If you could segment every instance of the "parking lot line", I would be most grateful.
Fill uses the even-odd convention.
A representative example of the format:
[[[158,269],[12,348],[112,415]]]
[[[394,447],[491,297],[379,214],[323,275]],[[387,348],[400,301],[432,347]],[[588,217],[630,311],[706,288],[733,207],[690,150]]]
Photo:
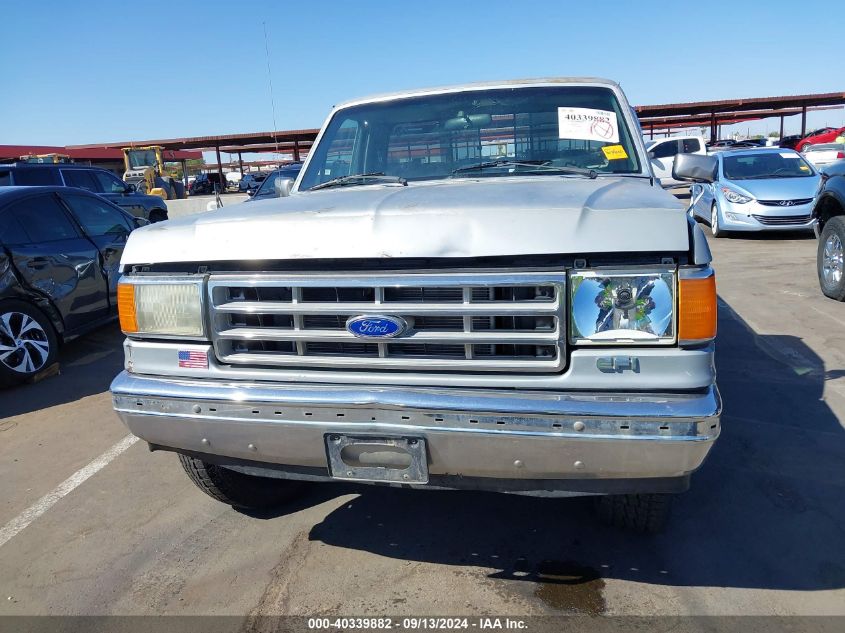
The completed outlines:
[[[88,464],[76,472],[50,492],[9,522],[0,529],[0,547],[1,547],[40,516],[61,499],[103,468],[137,442],[138,438],[132,435],[128,435]]]

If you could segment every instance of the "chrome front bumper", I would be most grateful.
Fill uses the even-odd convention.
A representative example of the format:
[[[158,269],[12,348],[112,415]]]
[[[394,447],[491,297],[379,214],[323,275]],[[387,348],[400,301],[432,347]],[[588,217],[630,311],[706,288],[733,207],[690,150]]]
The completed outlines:
[[[475,487],[499,489],[502,481],[558,481],[557,489],[568,487],[563,481],[622,480],[630,483],[624,491],[645,491],[647,480],[684,478],[700,466],[720,431],[721,400],[715,385],[697,393],[632,394],[454,389],[251,383],[145,377],[122,372],[111,385],[115,409],[131,432],[154,446],[233,460],[232,464],[267,465],[279,472],[310,472],[327,478],[326,435],[425,438],[432,484],[439,479],[469,478],[489,482]],[[585,486],[571,485],[572,490],[583,490]]]

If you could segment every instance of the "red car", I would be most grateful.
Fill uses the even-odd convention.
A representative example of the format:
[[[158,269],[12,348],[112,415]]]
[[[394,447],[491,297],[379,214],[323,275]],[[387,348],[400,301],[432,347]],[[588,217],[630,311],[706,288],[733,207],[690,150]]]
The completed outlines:
[[[806,137],[796,144],[795,150],[801,152],[809,145],[813,145],[821,143],[827,143],[834,142],[837,137],[841,136],[845,136],[845,127],[841,127],[828,130],[820,134],[812,135]]]

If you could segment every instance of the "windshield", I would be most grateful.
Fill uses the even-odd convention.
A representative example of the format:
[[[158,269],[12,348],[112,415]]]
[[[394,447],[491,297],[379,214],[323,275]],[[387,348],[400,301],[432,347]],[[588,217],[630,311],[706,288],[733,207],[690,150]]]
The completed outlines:
[[[415,181],[457,177],[518,174],[522,168],[507,164],[515,162],[556,167],[573,167],[595,171],[599,174],[624,174],[641,173],[640,161],[619,103],[612,90],[602,87],[558,87],[520,88],[472,91],[415,97],[350,107],[338,111],[330,121],[299,186],[302,190],[344,176],[374,173]],[[552,170],[529,170],[532,175],[561,173]],[[465,168],[493,162],[497,165],[461,171]]]
[[[130,168],[134,169],[156,165],[156,155],[154,150],[132,150],[128,152]]]
[[[799,154],[792,152],[767,152],[761,153],[734,155],[724,155],[723,160],[723,172],[726,178],[733,180],[740,180],[774,178],[809,177],[813,175],[813,170]]]

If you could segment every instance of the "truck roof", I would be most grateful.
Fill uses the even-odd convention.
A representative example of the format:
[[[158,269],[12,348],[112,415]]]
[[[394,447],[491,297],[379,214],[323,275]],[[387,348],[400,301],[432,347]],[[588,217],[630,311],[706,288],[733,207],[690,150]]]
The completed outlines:
[[[336,105],[333,109],[338,109],[370,102],[374,102],[405,98],[430,94],[437,94],[485,89],[516,87],[533,87],[552,86],[564,84],[591,85],[598,85],[618,89],[618,83],[609,79],[593,77],[548,77],[544,78],[531,78],[508,80],[477,82],[409,90],[378,94],[346,101]]]

